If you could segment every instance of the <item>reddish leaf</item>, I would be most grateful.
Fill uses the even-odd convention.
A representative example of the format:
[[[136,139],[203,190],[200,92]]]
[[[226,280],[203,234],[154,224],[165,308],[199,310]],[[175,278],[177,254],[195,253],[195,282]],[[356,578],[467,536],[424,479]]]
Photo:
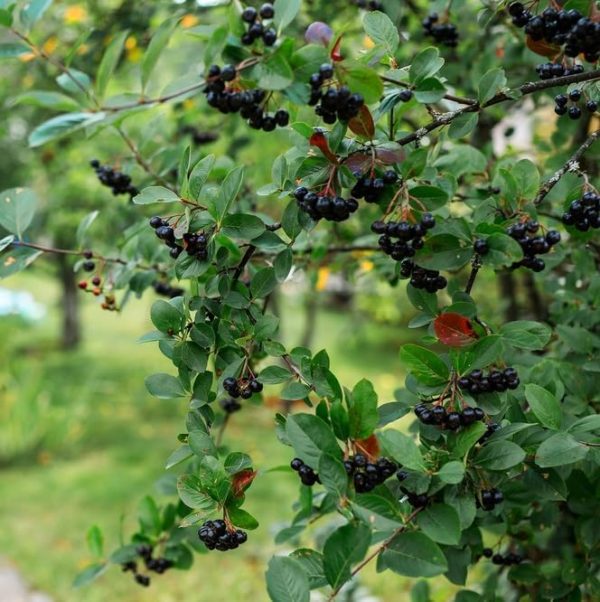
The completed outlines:
[[[354,153],[349,156],[343,163],[349,168],[352,173],[357,172],[364,173],[370,167],[372,162],[372,158],[370,154],[364,153]]]
[[[451,347],[463,347],[471,344],[478,338],[469,319],[457,313],[445,313],[438,316],[434,322],[434,328],[437,338],[444,344]]]
[[[251,469],[246,469],[237,473],[233,476],[232,483],[232,487],[233,493],[235,497],[240,497],[245,490],[250,486],[256,475],[258,472]]]
[[[537,41],[532,39],[528,34],[526,37],[526,44],[528,48],[537,54],[543,56],[551,58],[555,58],[559,55],[561,51],[560,47],[553,45],[549,44],[542,40]]]
[[[340,35],[335,42],[331,51],[330,56],[332,60],[332,61],[337,62],[344,60],[341,54],[341,45],[342,35]]]
[[[358,450],[363,453],[367,456],[369,460],[373,460],[379,456],[380,450],[378,440],[374,434],[365,439],[355,441],[355,445]]]
[[[367,106],[362,104],[358,115],[349,121],[349,129],[357,135],[372,139],[375,132],[375,128],[372,116]]]
[[[376,149],[376,154],[377,160],[381,163],[385,165],[393,165],[399,163],[403,161],[405,157],[405,152],[403,148],[398,145],[397,148],[387,148],[385,147]]]
[[[326,137],[324,133],[320,131],[317,131],[310,136],[309,143],[313,146],[315,146],[321,150],[321,151],[330,162],[337,164],[338,160],[336,155],[332,152],[330,148]]]

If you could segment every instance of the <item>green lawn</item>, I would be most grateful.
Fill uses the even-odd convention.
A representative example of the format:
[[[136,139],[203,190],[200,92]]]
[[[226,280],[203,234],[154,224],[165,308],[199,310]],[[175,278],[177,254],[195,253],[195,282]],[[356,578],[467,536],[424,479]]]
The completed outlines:
[[[4,383],[5,402],[34,404],[38,409],[37,419],[20,426],[24,433],[37,428],[42,434],[39,443],[2,468],[0,476],[0,550],[19,567],[33,586],[53,595],[60,602],[77,601],[136,600],[213,602],[217,600],[266,600],[262,573],[272,552],[287,550],[272,543],[273,532],[292,516],[291,505],[296,495],[297,481],[294,474],[275,472],[258,477],[248,494],[248,508],[262,523],[250,536],[248,543],[234,553],[199,556],[193,570],[157,576],[150,591],[143,590],[115,568],[83,592],[70,587],[75,573],[90,563],[84,534],[92,523],[103,528],[109,549],[117,544],[121,514],[131,527],[138,501],[161,474],[165,458],[177,446],[176,435],[181,429],[186,407],[177,402],[153,400],[142,385],[145,374],[171,369],[153,344],[138,345],[135,339],[151,328],[147,315],[152,295],[131,303],[121,315],[101,311],[89,297],[85,297],[85,343],[77,353],[63,353],[53,348],[58,330],[57,292],[50,280],[26,273],[1,285],[28,290],[49,307],[49,315],[41,324],[28,327],[16,326],[12,320],[0,319],[1,352],[8,358],[0,383]],[[364,376],[373,380],[384,402],[404,379],[397,358],[397,348],[411,336],[410,332],[384,325],[365,326],[359,316],[345,315],[337,311],[323,311],[319,314],[314,349],[328,348],[335,372],[348,387]],[[251,454],[258,468],[265,469],[290,461],[291,451],[277,442],[272,428],[274,408],[251,406],[235,416],[225,438],[238,448]],[[409,581],[389,575],[377,577],[372,566],[364,572],[364,582],[383,600],[401,600],[410,587]],[[302,328],[302,308],[291,298],[285,298],[283,328],[287,344],[296,344]],[[451,589],[443,578],[435,583],[436,600],[448,600]],[[19,431],[6,422],[0,429],[0,435],[18,439]]]

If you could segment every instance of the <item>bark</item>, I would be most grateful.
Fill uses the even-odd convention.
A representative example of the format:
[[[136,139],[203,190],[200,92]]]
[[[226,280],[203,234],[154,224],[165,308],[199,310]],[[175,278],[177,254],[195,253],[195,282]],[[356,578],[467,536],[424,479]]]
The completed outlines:
[[[62,348],[69,350],[76,349],[81,341],[80,302],[75,275],[73,271],[72,266],[67,257],[63,255],[57,255],[58,269],[58,275],[62,290]]]
[[[517,300],[517,290],[513,272],[502,271],[498,273],[499,295],[501,300],[502,300],[507,304],[504,311],[505,321],[514,321],[519,319],[519,306]]]

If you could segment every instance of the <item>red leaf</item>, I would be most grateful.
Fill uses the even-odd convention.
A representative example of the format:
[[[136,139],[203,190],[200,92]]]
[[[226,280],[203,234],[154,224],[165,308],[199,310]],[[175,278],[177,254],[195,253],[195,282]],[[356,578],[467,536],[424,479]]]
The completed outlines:
[[[342,35],[340,35],[335,42],[331,51],[330,56],[332,60],[332,61],[337,62],[344,60],[341,54],[341,45]]]
[[[377,160],[381,163],[385,165],[393,165],[402,162],[405,158],[405,152],[402,147],[398,146],[397,148],[376,148],[376,154]]]
[[[309,143],[313,146],[315,146],[321,150],[321,151],[330,162],[337,164],[338,160],[336,155],[332,152],[330,148],[326,137],[324,133],[320,131],[317,131],[310,136]]]
[[[251,469],[246,469],[237,473],[233,476],[232,483],[232,489],[235,497],[240,497],[245,490],[250,486],[258,472]]]
[[[348,156],[348,158],[344,160],[344,164],[349,168],[351,172],[357,172],[364,173],[371,166],[372,162],[372,158],[370,154],[362,153],[355,153]]]
[[[362,105],[358,115],[349,121],[349,129],[357,135],[372,139],[375,132],[375,128],[372,116],[367,106]]]
[[[538,41],[534,40],[528,35],[526,37],[526,44],[528,48],[537,54],[543,56],[551,58],[555,58],[559,55],[561,51],[560,47],[548,43],[542,40]]]
[[[363,453],[367,456],[369,460],[373,460],[379,456],[380,450],[378,440],[374,434],[365,439],[355,441],[355,445],[358,450]]]
[[[451,347],[463,347],[471,344],[478,338],[469,319],[457,313],[450,313],[440,314],[434,321],[434,328],[437,338],[444,344]]]

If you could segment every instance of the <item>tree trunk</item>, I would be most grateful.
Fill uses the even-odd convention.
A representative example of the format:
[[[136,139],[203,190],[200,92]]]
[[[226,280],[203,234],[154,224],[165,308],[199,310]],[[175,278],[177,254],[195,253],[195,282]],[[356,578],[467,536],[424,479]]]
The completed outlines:
[[[519,317],[519,305],[517,299],[517,290],[513,273],[508,271],[502,271],[498,273],[498,278],[500,298],[507,304],[504,313],[506,321],[516,321]]]
[[[523,280],[530,309],[536,321],[546,321],[548,318],[548,312],[544,301],[541,295],[531,272],[527,271],[523,274]]]
[[[71,350],[77,348],[81,340],[80,309],[79,297],[75,275],[73,271],[72,266],[65,255],[57,255],[59,278],[62,290],[62,309],[63,313],[62,326],[62,345],[63,349]]]

